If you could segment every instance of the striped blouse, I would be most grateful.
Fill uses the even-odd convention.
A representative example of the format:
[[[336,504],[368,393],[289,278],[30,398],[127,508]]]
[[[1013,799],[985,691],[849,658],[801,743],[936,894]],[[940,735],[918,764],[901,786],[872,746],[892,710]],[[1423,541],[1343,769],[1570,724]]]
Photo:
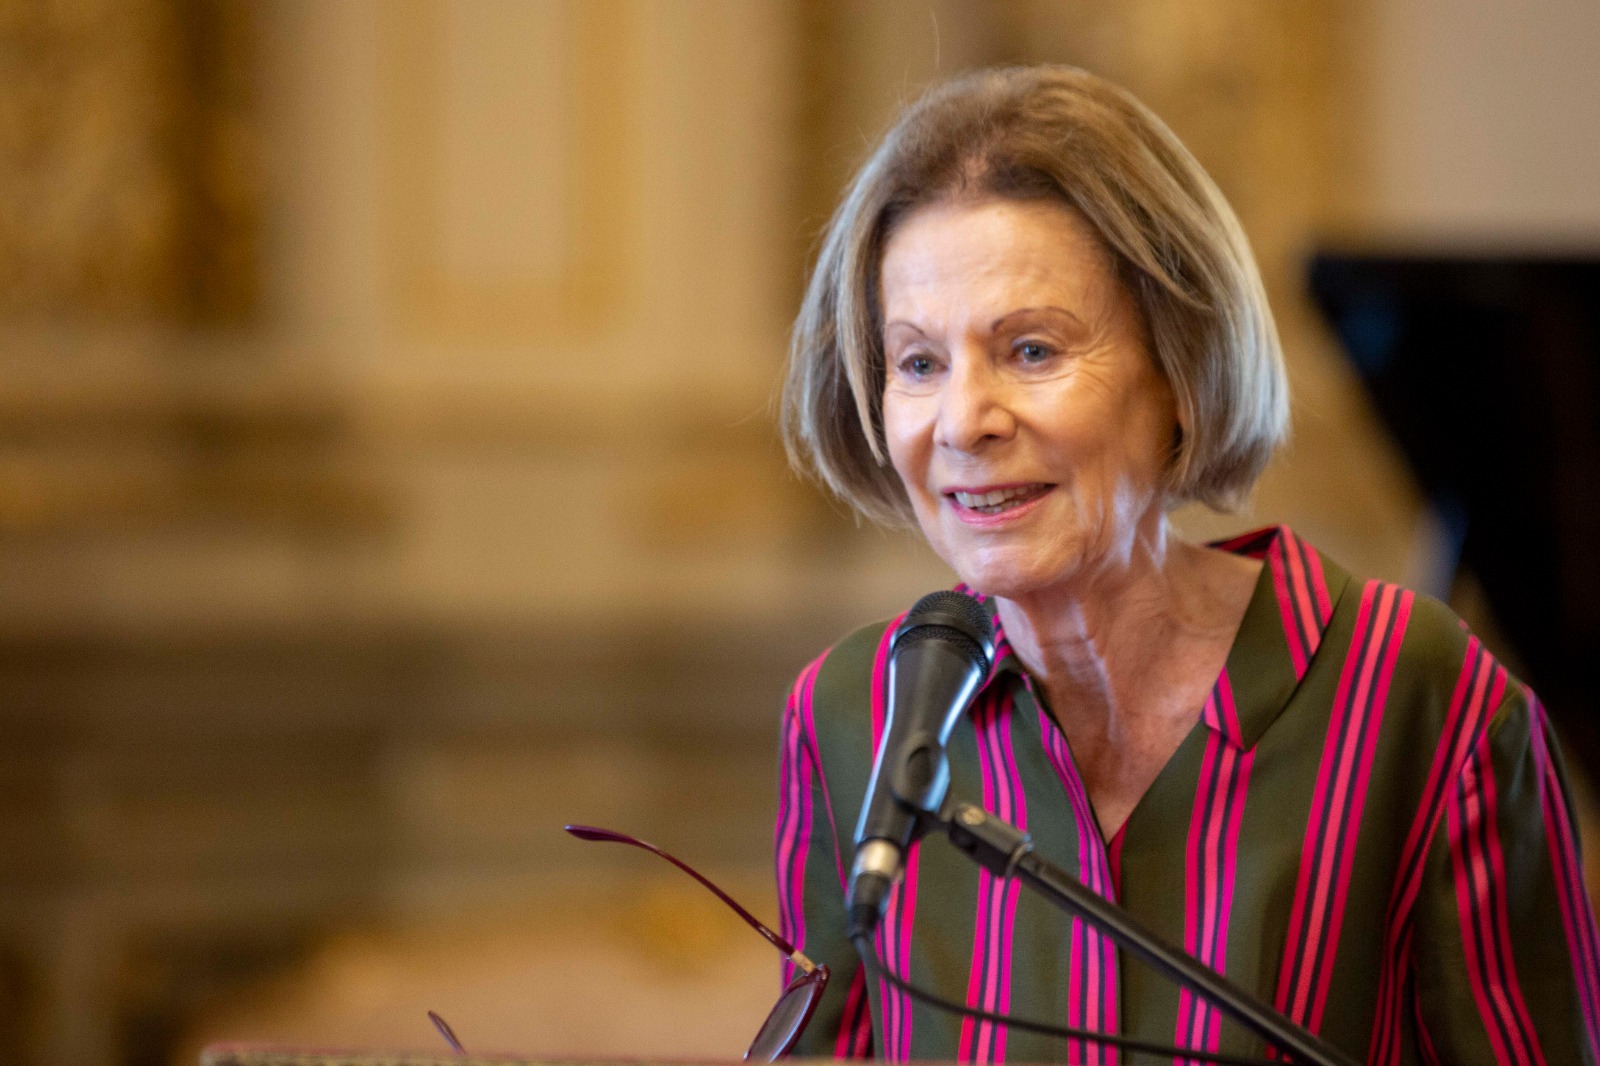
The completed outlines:
[[[1596,1062],[1600,1035],[1600,944],[1581,874],[1571,799],[1543,708],[1442,605],[1399,587],[1352,577],[1283,527],[1218,545],[1266,561],[1227,661],[1196,724],[1114,838],[1104,840],[1065,737],[997,628],[996,665],[950,743],[951,792],[1029,831],[1039,851],[1163,936],[1360,1060],[1376,1064]],[[807,955],[832,967],[835,977],[796,1053],[909,1060],[1118,1062],[1115,1050],[952,1017],[867,980],[844,933],[843,893],[855,823],[884,721],[887,651],[896,620],[859,629],[802,671],[783,715],[776,859],[782,929]],[[879,956],[911,982],[984,1009],[1207,1050],[1262,1055],[1259,1039],[1118,950],[1093,929],[976,866],[938,837],[914,844],[877,936]]]

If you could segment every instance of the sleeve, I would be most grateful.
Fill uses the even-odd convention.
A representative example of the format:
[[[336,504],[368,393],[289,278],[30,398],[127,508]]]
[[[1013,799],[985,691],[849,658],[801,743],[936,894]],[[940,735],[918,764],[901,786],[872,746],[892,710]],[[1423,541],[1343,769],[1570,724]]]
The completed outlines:
[[[1413,999],[1420,1056],[1426,1063],[1596,1064],[1600,1059],[1600,964],[1594,915],[1584,884],[1574,810],[1559,752],[1541,706],[1530,691],[1514,684],[1483,735],[1465,759],[1430,849],[1425,885],[1416,916]]]
[[[812,961],[829,966],[831,975],[822,1000],[792,1053],[800,1056],[871,1058],[874,1049],[864,973],[854,949],[846,937],[843,864],[826,783],[816,749],[812,699],[816,675],[824,660],[817,660],[802,673],[789,697],[780,734],[779,799],[775,836],[775,856],[781,933]],[[785,984],[794,977],[795,965],[785,958],[782,971]]]

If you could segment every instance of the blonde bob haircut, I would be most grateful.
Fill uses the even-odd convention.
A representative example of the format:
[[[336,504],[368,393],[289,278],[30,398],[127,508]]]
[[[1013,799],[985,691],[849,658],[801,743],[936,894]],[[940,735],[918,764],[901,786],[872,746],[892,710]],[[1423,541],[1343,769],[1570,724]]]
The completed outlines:
[[[1116,262],[1118,274],[1140,307],[1155,361],[1175,394],[1178,422],[1166,486],[1169,506],[1196,500],[1223,511],[1235,508],[1247,494],[1288,429],[1287,385],[1277,333],[1251,251],[1237,218],[1209,176],[1160,119],[1121,88],[1079,69],[1059,65],[984,70],[943,83],[908,108],[859,172],[829,224],[793,331],[780,422],[790,460],[869,518],[891,525],[914,525],[909,499],[889,462],[881,418],[885,373],[878,288],[882,250],[898,222],[920,207],[936,203],[989,198],[1062,201],[1087,219]]]

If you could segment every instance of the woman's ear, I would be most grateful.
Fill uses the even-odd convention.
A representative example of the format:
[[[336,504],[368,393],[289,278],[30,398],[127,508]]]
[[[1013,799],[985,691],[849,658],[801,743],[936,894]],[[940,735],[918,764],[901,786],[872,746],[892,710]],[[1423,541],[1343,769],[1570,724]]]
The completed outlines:
[[[1177,492],[1179,459],[1183,451],[1186,431],[1181,414],[1175,418],[1172,433],[1170,450],[1163,475],[1168,495],[1167,507],[1169,511],[1184,502]]]

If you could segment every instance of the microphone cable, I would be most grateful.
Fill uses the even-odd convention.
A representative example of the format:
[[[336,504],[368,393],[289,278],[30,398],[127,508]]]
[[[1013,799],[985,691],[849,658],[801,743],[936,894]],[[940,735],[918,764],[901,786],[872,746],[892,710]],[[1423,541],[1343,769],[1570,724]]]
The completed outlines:
[[[1188,1049],[1121,1036],[1018,1018],[969,1007],[914,986],[882,966],[871,936],[860,932],[850,938],[873,980],[880,980],[905,993],[913,999],[943,1011],[979,1020],[1049,1036],[1088,1041],[1171,1060],[1194,1060],[1228,1066],[1283,1066],[1284,1060],[1273,1061]]]

